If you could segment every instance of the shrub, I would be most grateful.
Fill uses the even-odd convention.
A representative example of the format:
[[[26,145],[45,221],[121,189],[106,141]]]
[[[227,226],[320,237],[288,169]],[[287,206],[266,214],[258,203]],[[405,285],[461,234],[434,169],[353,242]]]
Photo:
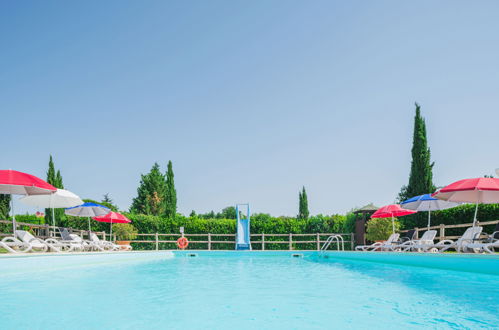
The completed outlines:
[[[367,226],[366,239],[373,241],[386,240],[392,233],[392,218],[374,218],[367,221]],[[398,231],[400,226],[398,221],[399,220],[395,219],[395,231]]]
[[[120,223],[118,224],[114,224],[113,227],[113,232],[115,233],[118,240],[126,240],[126,241],[135,239],[136,238],[138,233],[136,228],[133,225],[124,223]]]
[[[348,233],[356,232],[355,231],[355,223],[357,218],[355,214],[352,212],[348,212],[345,217],[345,221],[341,232]]]

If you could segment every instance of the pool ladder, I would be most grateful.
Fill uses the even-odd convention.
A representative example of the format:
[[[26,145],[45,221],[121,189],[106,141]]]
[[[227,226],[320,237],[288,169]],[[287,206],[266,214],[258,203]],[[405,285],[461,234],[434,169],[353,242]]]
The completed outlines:
[[[326,251],[333,242],[335,242],[337,246],[337,249],[339,252],[341,247],[341,251],[344,251],[344,241],[341,235],[337,234],[338,235],[333,235],[329,236],[323,245],[320,250],[322,252]],[[341,242],[341,246],[340,244]]]

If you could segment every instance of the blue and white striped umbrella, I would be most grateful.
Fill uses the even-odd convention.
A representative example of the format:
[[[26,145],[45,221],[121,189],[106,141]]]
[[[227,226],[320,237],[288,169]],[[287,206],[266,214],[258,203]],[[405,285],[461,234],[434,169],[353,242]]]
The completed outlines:
[[[108,214],[111,210],[105,206],[95,203],[87,202],[80,205],[65,209],[65,214],[70,215],[82,217],[88,217],[89,231],[91,231],[90,222],[90,217],[94,217],[101,216]]]
[[[455,207],[461,204],[460,203],[450,202],[432,197],[431,194],[425,194],[423,195],[415,196],[401,203],[402,206],[407,209],[419,211],[428,211],[428,227],[430,227],[431,215],[431,211],[442,210]]]

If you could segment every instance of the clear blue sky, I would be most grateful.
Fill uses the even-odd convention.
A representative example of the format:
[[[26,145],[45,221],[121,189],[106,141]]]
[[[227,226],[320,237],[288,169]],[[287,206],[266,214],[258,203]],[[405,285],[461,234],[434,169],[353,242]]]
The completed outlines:
[[[298,192],[303,184],[308,192],[311,213],[337,213],[371,202],[380,205],[391,203],[408,179],[415,100],[420,103],[426,118],[437,186],[463,178],[492,174],[499,163],[499,1],[124,1],[4,1],[0,3],[0,106],[2,122],[2,153],[0,168],[21,170],[44,178],[49,154],[53,155],[67,188],[85,198],[99,199],[108,192],[121,208],[128,209],[141,177],[157,161],[165,170],[168,159],[173,161],[181,213],[215,211],[238,202],[251,202],[254,211],[290,215],[297,214]]]

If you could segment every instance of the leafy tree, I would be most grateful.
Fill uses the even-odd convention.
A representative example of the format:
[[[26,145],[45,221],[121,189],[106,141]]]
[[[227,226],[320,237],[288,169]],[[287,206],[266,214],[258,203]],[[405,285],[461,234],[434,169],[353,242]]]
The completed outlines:
[[[10,209],[11,195],[4,194],[0,194],[0,219],[4,220],[8,218],[9,217]]]
[[[215,219],[217,218],[215,213],[213,210],[209,212],[204,214],[199,214],[199,218],[206,219]]]
[[[427,142],[426,126],[424,118],[421,115],[419,104],[415,103],[416,111],[414,121],[414,126],[412,151],[412,159],[408,185],[402,187],[398,197],[400,202],[415,196],[434,192],[436,188],[433,183],[433,178],[432,171],[434,164],[431,160],[430,149]]]
[[[177,196],[174,181],[174,175],[172,167],[172,163],[170,160],[168,163],[166,176],[166,180],[165,203],[165,213],[166,217],[172,218],[176,215],[177,207]]]
[[[116,223],[118,224],[113,224],[113,232],[116,236],[118,240],[122,240],[126,241],[133,240],[137,237],[138,232],[136,228],[133,225],[125,223]]]
[[[161,173],[159,165],[155,163],[148,174],[141,175],[141,179],[140,184],[137,190],[137,197],[133,199],[132,205],[129,212],[133,213],[151,215],[165,215],[166,199],[166,183],[165,176]]]
[[[221,211],[221,217],[219,218],[228,219],[235,219],[237,218],[236,209],[234,206],[230,206],[225,208]]]
[[[389,238],[393,231],[392,218],[373,218],[368,221],[367,224],[366,239],[370,241],[376,241],[385,240]],[[399,231],[400,225],[397,219],[394,219],[395,232]]]
[[[64,189],[63,181],[62,176],[59,170],[56,171],[53,159],[50,154],[47,175],[47,182],[57,188]],[[54,209],[55,218],[53,222],[52,210],[48,208],[45,211],[45,223],[52,225],[53,223],[57,226],[60,220],[65,218],[64,209]]]
[[[299,210],[298,219],[308,219],[309,215],[308,202],[308,200],[305,188],[303,187],[301,192],[299,192]]]
[[[193,218],[197,216],[196,212],[194,211],[196,210],[192,210],[189,216],[191,218]]]

